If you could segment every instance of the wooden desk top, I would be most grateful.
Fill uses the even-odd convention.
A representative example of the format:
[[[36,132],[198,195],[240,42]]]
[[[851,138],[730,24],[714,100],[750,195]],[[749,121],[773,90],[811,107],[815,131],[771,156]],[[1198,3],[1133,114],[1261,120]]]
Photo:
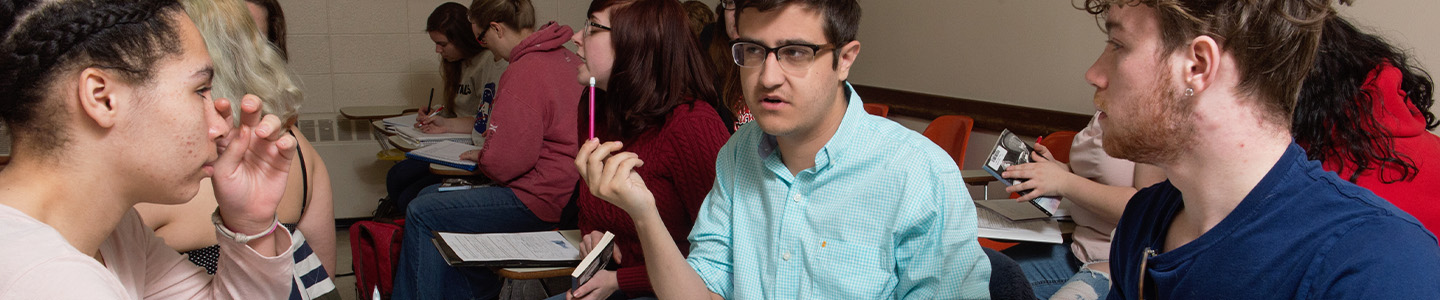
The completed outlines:
[[[421,145],[415,144],[408,141],[398,135],[391,135],[387,137],[389,143],[393,146],[403,151],[408,152],[421,147]]]
[[[480,174],[479,170],[473,171],[469,171],[444,165],[440,164],[430,163],[430,172],[433,174],[445,176],[472,176]]]
[[[418,111],[418,108],[403,106],[353,106],[351,107],[342,107],[340,110],[341,115],[349,119],[381,119],[399,116],[412,111]]]
[[[983,185],[999,180],[984,170],[961,170],[961,175],[964,182],[971,185]]]

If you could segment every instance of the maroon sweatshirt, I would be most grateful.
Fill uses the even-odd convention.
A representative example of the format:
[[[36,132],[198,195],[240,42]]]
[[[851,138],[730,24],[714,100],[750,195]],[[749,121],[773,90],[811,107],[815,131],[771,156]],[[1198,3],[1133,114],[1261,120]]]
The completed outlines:
[[[578,150],[577,119],[577,107],[583,87],[577,82],[577,67],[581,62],[578,56],[562,46],[574,32],[569,27],[552,22],[543,26],[516,46],[512,51],[509,65],[500,78],[498,91],[494,101],[488,128],[484,133],[487,137],[478,161],[478,170],[490,178],[513,190],[517,197],[540,219],[547,222],[558,222],[563,209],[579,179],[579,174],[572,162]]]

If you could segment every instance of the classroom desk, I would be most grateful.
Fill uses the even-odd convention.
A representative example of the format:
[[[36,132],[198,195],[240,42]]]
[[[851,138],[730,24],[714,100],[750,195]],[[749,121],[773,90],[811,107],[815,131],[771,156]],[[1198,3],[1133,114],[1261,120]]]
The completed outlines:
[[[408,141],[398,135],[387,135],[386,138],[390,145],[405,152],[412,151],[421,147],[421,145],[415,144]]]
[[[399,116],[409,112],[418,111],[418,108],[403,106],[353,106],[351,107],[342,107],[340,110],[341,115],[349,119],[381,119]]]
[[[549,267],[547,268],[504,268],[496,269],[495,273],[503,278],[506,285],[511,285],[517,280],[537,280],[558,277],[569,277],[574,270],[574,267]],[[570,242],[578,247],[582,242],[582,236],[579,230],[560,230],[560,233]],[[513,285],[509,292],[512,294],[504,294],[500,295],[499,299],[513,299],[514,288],[519,288]],[[540,288],[540,294],[551,295],[550,291],[546,290],[544,284],[531,284]]]
[[[972,185],[983,185],[998,180],[984,170],[961,170],[961,175],[964,183]]]
[[[432,163],[430,165],[430,173],[443,176],[470,176],[479,175],[480,173],[478,170],[474,171],[470,171],[452,167],[440,164]]]

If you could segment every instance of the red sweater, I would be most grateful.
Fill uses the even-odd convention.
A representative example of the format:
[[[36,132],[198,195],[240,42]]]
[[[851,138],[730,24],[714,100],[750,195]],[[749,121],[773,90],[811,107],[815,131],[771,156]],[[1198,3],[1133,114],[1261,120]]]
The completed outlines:
[[[697,100],[691,104],[678,106],[667,116],[665,124],[657,129],[652,129],[625,143],[622,151],[634,152],[646,164],[635,169],[654,196],[657,209],[670,234],[683,253],[688,253],[689,244],[687,239],[704,198],[712,187],[715,175],[715,162],[718,151],[730,137],[725,125],[712,106]],[[580,210],[578,225],[582,232],[609,231],[615,234],[616,251],[622,254],[621,268],[617,272],[618,287],[629,297],[653,295],[642,251],[633,221],[624,210],[591,195],[587,185],[581,184],[578,200]],[[606,128],[597,124],[597,129]]]
[[[1362,89],[1374,95],[1373,111],[1394,142],[1395,151],[1409,158],[1418,169],[1418,174],[1406,181],[1384,183],[1374,167],[1361,174],[1355,184],[1366,188],[1417,218],[1432,233],[1440,232],[1440,199],[1435,195],[1440,195],[1440,137],[1425,130],[1425,120],[1419,109],[1406,99],[1406,92],[1400,89],[1402,74],[1398,69],[1387,63],[1372,71]],[[1326,170],[1335,171],[1338,164],[1343,163],[1337,156],[1322,163]],[[1384,178],[1392,180],[1401,176],[1396,168],[1386,168]],[[1345,170],[1351,172],[1357,168],[1347,165]],[[1348,179],[1351,174],[1340,174],[1341,178]]]
[[[568,202],[579,175],[573,161],[578,150],[577,111],[582,87],[576,80],[580,59],[572,52],[563,47],[573,33],[569,27],[552,22],[542,27],[513,48],[509,66],[502,75],[493,105],[488,128],[484,133],[487,137],[478,162],[478,170],[490,178],[512,189],[516,195],[539,219],[549,222],[558,222],[563,208]]]

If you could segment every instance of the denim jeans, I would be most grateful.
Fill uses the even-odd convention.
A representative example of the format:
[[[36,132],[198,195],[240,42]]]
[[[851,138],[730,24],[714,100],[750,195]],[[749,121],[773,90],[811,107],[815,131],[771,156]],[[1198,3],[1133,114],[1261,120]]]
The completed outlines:
[[[495,299],[500,292],[501,280],[487,268],[456,268],[448,266],[431,241],[434,231],[481,233],[523,232],[552,230],[556,224],[541,221],[518,199],[509,187],[486,187],[460,191],[438,192],[436,184],[425,188],[411,204],[407,213],[402,249],[396,272],[393,299]]]
[[[442,176],[430,173],[430,163],[414,159],[406,159],[397,163],[388,170],[386,180],[387,197],[396,204],[400,212],[407,211],[409,205],[425,187],[439,183],[443,180]]]
[[[659,300],[653,296],[649,297],[644,297],[630,298],[626,297],[623,291],[617,291],[609,297],[605,299],[610,300]],[[556,295],[546,298],[546,300],[566,300],[566,293],[561,293]]]
[[[1016,261],[1021,267],[1030,283],[1036,297],[1040,299],[1048,299],[1079,271],[1081,264],[1072,254],[1068,244],[1026,243],[1021,243],[1002,252]]]
[[[1110,280],[1108,274],[1082,267],[1079,272],[1073,275],[1050,299],[1055,300],[1082,300],[1105,299],[1108,295],[1110,287]]]

